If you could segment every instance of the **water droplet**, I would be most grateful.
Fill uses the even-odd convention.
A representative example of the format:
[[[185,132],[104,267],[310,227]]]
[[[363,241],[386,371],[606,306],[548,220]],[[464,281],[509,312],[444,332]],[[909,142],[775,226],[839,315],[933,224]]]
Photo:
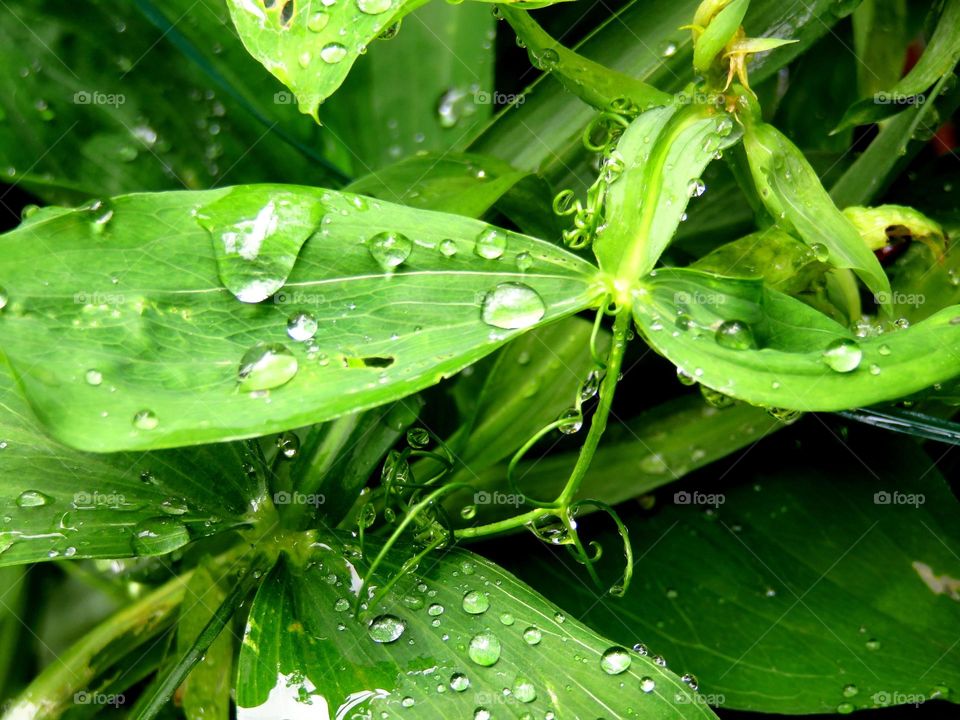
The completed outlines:
[[[881,369],[879,365],[875,364],[871,364],[869,368],[870,374],[875,376],[881,374]]]
[[[486,667],[491,666],[499,660],[501,652],[501,644],[498,638],[489,630],[483,630],[472,638],[469,643],[468,650],[468,655],[472,661],[478,665]]]
[[[533,264],[533,258],[529,253],[524,251],[517,254],[515,261],[518,269],[522,272],[525,272],[531,268]]]
[[[133,418],[133,426],[140,430],[154,430],[159,424],[159,420],[157,416],[152,410],[145,409],[136,413]]]
[[[829,250],[825,245],[818,243],[814,243],[810,248],[815,259],[820,262],[827,262],[831,256]]]
[[[387,231],[376,234],[368,241],[367,246],[372,256],[384,271],[390,271],[397,267],[407,260],[413,251],[413,243],[409,238],[400,233]]]
[[[144,555],[165,554],[181,547],[190,542],[189,532],[183,523],[175,519],[164,517],[146,519],[135,527],[132,545],[135,554]]]
[[[537,696],[536,688],[531,681],[524,677],[518,676],[515,680],[512,686],[512,694],[519,702],[526,703],[533,702]]]
[[[562,434],[571,435],[576,433],[582,428],[583,420],[582,412],[576,408],[569,408],[559,415],[557,428]]]
[[[506,232],[498,228],[492,227],[487,227],[478,234],[475,240],[475,252],[479,257],[490,260],[494,260],[500,258],[504,253],[507,247],[507,236]]]
[[[313,14],[309,19],[307,23],[308,29],[313,32],[320,32],[328,25],[330,17],[328,13],[321,11]]]
[[[405,696],[401,701],[401,705],[406,708],[412,707],[415,703],[415,699],[409,696]]]
[[[559,624],[563,624],[565,622],[566,618],[564,614],[560,612],[556,612],[554,615],[554,621]]]
[[[891,350],[889,346],[885,344],[881,344],[878,348],[878,351],[881,356],[890,356]]]
[[[600,661],[601,668],[608,674],[613,675],[619,674],[624,672],[630,667],[631,661],[630,655],[624,647],[614,646],[605,650],[602,655]]]
[[[175,516],[185,515],[190,509],[184,501],[170,498],[163,501],[159,506],[161,511],[165,514]]]
[[[21,508],[41,507],[46,505],[52,501],[50,497],[40,492],[32,490],[28,490],[23,492],[17,497],[16,502],[17,506]]]
[[[444,613],[445,609],[442,605],[435,603],[430,605],[427,611],[428,615],[436,617]]]
[[[873,651],[880,649],[881,645],[880,641],[876,639],[872,638],[865,643],[865,646],[868,650]]]
[[[484,296],[482,303],[481,314],[483,321],[492,326],[505,329],[517,329],[529,327],[542,319],[546,311],[545,303],[538,293],[526,284],[514,282],[506,282],[498,285]]]
[[[451,675],[449,684],[451,689],[457,692],[462,692],[466,690],[470,687],[471,683],[468,677],[461,673],[455,673]]]
[[[258,343],[249,349],[242,357],[238,372],[238,378],[240,389],[247,392],[272,389],[283,385],[291,380],[296,374],[298,370],[298,362],[289,349],[281,344]]]
[[[650,676],[646,676],[640,679],[640,686],[641,690],[645,693],[652,693],[656,686],[655,682]]]
[[[297,341],[306,341],[314,337],[318,329],[318,323],[315,317],[309,313],[305,312],[298,312],[289,318],[287,324],[287,333],[290,338]]]
[[[303,68],[307,68],[310,64],[312,60],[312,54],[308,51],[303,51],[298,57],[298,61],[299,65]]]
[[[546,48],[534,56],[536,66],[540,69],[548,72],[556,68],[560,62],[560,56],[556,51],[550,48]]]
[[[689,673],[687,673],[681,676],[681,681],[688,685],[692,690],[697,691],[699,688],[699,684],[696,677]]]
[[[321,59],[328,64],[335,64],[343,60],[347,53],[347,48],[341,44],[336,42],[332,42],[325,45],[320,52]]]
[[[501,623],[506,626],[511,626],[515,623],[515,619],[513,615],[505,612],[500,615],[499,618]]]
[[[368,633],[373,640],[378,643],[391,643],[399,639],[406,629],[404,622],[399,618],[393,615],[385,614],[376,617],[371,620],[368,626]]]
[[[722,323],[718,328],[716,332],[715,337],[717,344],[728,349],[741,350],[749,349],[755,345],[753,334],[750,326],[743,322],[736,320],[729,320]]]
[[[294,432],[284,432],[277,436],[275,443],[281,456],[287,459],[294,459],[298,456],[300,444],[299,438]]]
[[[699,197],[706,191],[706,185],[700,178],[694,178],[689,181],[687,187],[687,192],[690,197]]]
[[[852,713],[855,709],[854,705],[850,703],[845,702],[837,706],[836,711],[839,714],[848,714]]]
[[[580,388],[579,395],[581,402],[585,402],[595,397],[599,389],[601,381],[601,374],[596,370],[591,370]]]
[[[9,296],[6,290],[2,287],[0,287],[0,310],[4,309],[9,301]]]
[[[859,366],[862,358],[862,351],[858,344],[853,340],[845,338],[841,338],[830,343],[824,351],[822,355],[824,361],[833,371],[845,373],[853,371]]]
[[[473,720],[491,720],[491,713],[484,707],[480,706],[475,709],[473,715]]]
[[[858,687],[854,684],[849,684],[843,687],[843,696],[849,698],[853,697],[857,695],[859,691]]]
[[[360,11],[367,14],[374,15],[380,14],[390,9],[393,0],[357,0],[357,6]]]
[[[476,516],[477,510],[476,505],[469,504],[460,509],[460,514],[463,519],[467,520],[471,520]]]
[[[678,366],[677,369],[677,377],[679,382],[684,385],[689,386],[696,384],[696,379],[691,375]]]
[[[86,371],[84,378],[87,384],[93,386],[97,386],[101,385],[103,379],[102,377],[102,373],[95,369],[90,369]]]
[[[463,595],[462,606],[463,610],[469,614],[475,615],[484,613],[489,607],[489,598],[482,591],[472,590]]]
[[[661,53],[662,57],[667,58],[671,57],[676,54],[677,50],[676,44],[672,42],[668,42],[661,48]]]
[[[414,427],[407,431],[406,437],[408,444],[413,448],[418,449],[422,449],[428,446],[430,442],[430,434],[424,427]]]
[[[446,257],[452,257],[457,253],[458,249],[457,243],[451,239],[444,239],[439,243],[438,247],[442,255]]]
[[[536,645],[540,643],[542,638],[542,633],[536,626],[530,626],[523,631],[523,640],[529,645]]]

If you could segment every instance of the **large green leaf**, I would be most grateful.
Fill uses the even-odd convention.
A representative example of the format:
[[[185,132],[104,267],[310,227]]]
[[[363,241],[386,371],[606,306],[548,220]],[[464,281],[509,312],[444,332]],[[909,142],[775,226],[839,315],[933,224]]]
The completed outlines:
[[[823,432],[804,439],[790,438],[736,467],[737,484],[718,484],[712,475],[701,474],[697,483],[669,491],[657,514],[626,518],[635,546],[644,552],[635,569],[635,580],[623,601],[598,597],[583,584],[570,581],[571,569],[515,551],[508,566],[595,629],[625,643],[640,640],[671,663],[697,674],[704,693],[723,695],[725,707],[789,714],[832,713],[897,704],[918,704],[935,697],[955,700],[960,677],[960,655],[956,652],[960,543],[957,501],[931,463],[916,446],[876,434],[850,447]],[[615,545],[620,539],[612,533],[600,533],[598,541]],[[781,463],[775,468],[768,464],[771,450]],[[705,571],[691,573],[691,563]]]
[[[602,292],[594,267],[554,245],[459,216],[435,213],[323,190],[291,186],[255,186],[205,192],[129,195],[90,208],[42,211],[0,239],[0,276],[9,300],[0,318],[0,344],[39,419],[62,441],[80,448],[103,451],[193,444],[291,429],[395,400],[453,374],[531,326],[570,314],[595,303]],[[282,285],[271,303],[242,303],[221,282],[245,300],[255,299]],[[318,223],[290,269],[311,221]],[[101,374],[100,385],[85,380],[90,370]]]
[[[840,123],[840,128],[867,124],[894,115],[908,105],[922,104],[927,100],[922,94],[930,88],[945,75],[952,72],[960,58],[960,0],[944,0],[942,12],[938,23],[921,57],[907,75],[885,92],[878,92],[873,97],[862,100],[849,108]]]
[[[645,282],[634,304],[634,316],[648,343],[678,366],[682,371],[710,388],[752,403],[807,411],[845,409],[897,398],[960,375],[960,306],[946,308],[905,330],[895,330],[865,339],[855,339],[849,330],[800,301],[767,288],[757,279],[723,278],[687,269],[664,269]]]
[[[168,44],[168,37],[145,20],[131,4],[97,0],[83,4],[82,16],[70,0],[45,0],[41,3],[12,0],[0,6],[0,148],[0,164],[5,182],[17,182],[43,198],[60,202],[133,191],[208,187],[217,183],[278,180],[324,184],[331,177],[321,164],[307,161],[304,155],[273,135],[265,136],[269,126],[248,113],[239,101]],[[191,13],[207,19],[210,9],[198,5]],[[206,42],[212,46],[225,38],[207,36]],[[271,97],[274,90],[255,88],[262,96]]]
[[[796,230],[796,234],[813,249],[816,254],[835,267],[853,269],[877,298],[890,290],[889,282],[877,259],[861,238],[855,227],[843,216],[821,184],[815,171],[797,147],[777,129],[766,122],[747,122],[744,134],[744,144],[752,173],[762,199],[772,217]]]
[[[738,127],[729,115],[705,104],[674,105],[648,110],[631,123],[619,141],[616,150],[624,164],[623,172],[611,183],[605,205],[606,226],[595,240],[595,252],[604,270],[627,282],[647,274],[653,268],[681,222],[688,202],[705,191],[700,175],[711,160],[739,138]]]
[[[542,717],[577,718],[584,717],[709,718],[716,717],[689,686],[650,659],[613,646],[578,623],[557,613],[555,608],[503,570],[473,554],[458,549],[424,559],[417,574],[404,577],[357,620],[351,613],[363,565],[355,550],[348,560],[337,540],[325,539],[312,545],[307,567],[282,560],[265,580],[254,601],[240,654],[237,690],[238,720],[348,716],[351,711],[384,718],[519,717],[526,712]],[[387,573],[397,573],[405,557],[390,554],[383,568]]]
[[[319,105],[340,86],[356,59],[366,50],[366,46],[391,25],[422,4],[426,0],[359,0],[328,4],[319,0],[227,0],[237,30],[248,51],[293,92],[300,110],[316,118]]]
[[[431,2],[405,17],[395,38],[373,42],[367,53],[358,59],[341,87],[324,105],[322,111],[324,122],[346,148],[345,153],[357,177],[414,154],[445,151],[457,144],[479,123],[487,122],[493,111],[493,87],[495,20],[488,4],[477,2],[464,3],[455,6],[445,2]]]
[[[0,474],[4,478],[0,499],[0,566],[65,558],[110,558],[168,553],[199,537],[230,529],[243,521],[258,492],[250,474],[243,469],[247,459],[235,444],[210,445],[193,449],[150,453],[90,454],[74,451],[49,439],[19,394],[5,368],[0,374]],[[110,393],[108,380],[100,389]]]

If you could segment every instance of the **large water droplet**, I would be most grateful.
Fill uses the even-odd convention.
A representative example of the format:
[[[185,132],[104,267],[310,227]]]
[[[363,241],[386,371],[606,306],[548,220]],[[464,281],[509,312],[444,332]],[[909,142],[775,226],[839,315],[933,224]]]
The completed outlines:
[[[514,282],[506,282],[498,285],[485,296],[482,302],[481,316],[484,322],[495,327],[506,329],[517,329],[529,327],[542,319],[546,311],[545,303],[538,293],[526,284]]]
[[[132,546],[135,554],[146,555],[165,554],[186,545],[190,540],[189,532],[184,524],[177,520],[165,517],[157,517],[145,520],[138,524],[135,529]]]
[[[413,249],[413,243],[408,237],[400,233],[387,231],[379,233],[370,238],[367,245],[371,255],[381,268],[390,272],[408,259]]]
[[[238,372],[238,378],[240,389],[247,392],[272,389],[283,385],[291,380],[296,374],[298,370],[298,362],[289,349],[281,344],[272,344],[258,343],[247,351],[242,358]]]
[[[298,312],[289,318],[287,324],[287,333],[290,338],[297,341],[306,341],[314,337],[318,329],[318,323],[315,317],[309,313],[305,312]]]
[[[475,253],[480,257],[490,260],[494,260],[500,258],[504,253],[507,247],[507,233],[499,228],[489,227],[481,231],[477,236],[475,240]]]
[[[625,672],[630,666],[631,660],[629,653],[624,647],[614,646],[607,649],[602,655],[600,661],[601,668],[607,673],[613,675],[619,674]]]
[[[17,507],[24,508],[40,507],[46,505],[51,501],[50,497],[38,491],[28,490],[23,492],[17,497],[16,501]]]
[[[562,413],[558,418],[558,424],[557,429],[562,433],[568,435],[575,434],[582,428],[583,422],[583,416],[581,411],[576,408],[569,408]]]
[[[472,590],[463,595],[462,607],[465,612],[476,615],[486,612],[489,607],[489,598],[482,591]]]
[[[360,11],[367,14],[375,15],[380,14],[390,9],[393,0],[357,0],[357,6]]]
[[[830,252],[826,245],[819,243],[814,243],[810,248],[815,259],[820,262],[827,262],[830,257]]]
[[[486,667],[491,666],[499,660],[501,653],[501,644],[498,638],[489,630],[483,630],[471,639],[468,648],[468,655],[472,661],[478,665]]]
[[[743,322],[736,320],[730,320],[722,323],[717,329],[715,336],[716,342],[723,347],[736,350],[744,350],[749,349],[755,345],[752,331],[749,325]]]
[[[347,48],[342,44],[335,42],[331,42],[324,46],[320,52],[321,59],[328,64],[335,64],[343,60],[347,53]]]
[[[376,617],[371,620],[368,629],[369,636],[376,642],[381,643],[391,643],[399,639],[406,629],[405,623],[399,618],[393,615],[385,614]]]
[[[833,370],[842,373],[851,372],[859,366],[862,359],[862,350],[853,339],[841,338],[830,343],[823,352],[822,356],[825,363]]]

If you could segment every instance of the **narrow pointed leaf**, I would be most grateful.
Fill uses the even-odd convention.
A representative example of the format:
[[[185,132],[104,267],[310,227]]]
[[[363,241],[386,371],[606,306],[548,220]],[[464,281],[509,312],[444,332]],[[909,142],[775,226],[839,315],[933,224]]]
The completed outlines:
[[[734,36],[740,27],[749,5],[749,0],[733,0],[714,16],[708,20],[702,34],[694,41],[694,56],[693,60],[695,70],[701,73],[707,73],[715,59]]]
[[[0,343],[25,394],[45,426],[64,443],[99,451],[193,444],[256,435],[299,427],[398,399],[453,374],[528,328],[576,312],[594,303],[602,292],[594,267],[554,245],[459,216],[418,210],[351,195],[294,186],[262,186],[205,192],[123,196],[93,209],[45,211],[0,239],[0,278],[10,300],[0,317]],[[294,245],[284,224],[268,222],[263,236],[250,231],[252,193],[260,193],[263,208],[318,206],[323,216],[288,277],[271,262],[266,274],[251,273],[241,256],[217,255],[217,246],[249,240],[250,258],[290,257]],[[241,303],[226,287],[248,287],[253,277],[259,286],[284,284],[270,302]],[[100,385],[84,381],[90,369],[101,375]],[[214,233],[203,226],[215,207]],[[292,230],[298,240],[305,226],[295,222]],[[233,226],[228,221],[231,206],[237,211]]]
[[[617,717],[626,706],[653,720],[716,717],[706,704],[676,676],[647,658],[624,650],[607,656],[607,672],[600,663],[611,645],[574,620],[557,615],[553,606],[495,565],[461,549],[425,558],[418,576],[407,575],[358,620],[346,609],[353,604],[356,574],[364,568],[355,556],[348,561],[337,541],[324,540],[314,546],[313,562],[303,569],[282,561],[264,581],[255,599],[240,654],[237,690],[238,720],[263,720],[281,717],[349,717],[349,712],[392,718],[484,717],[483,709],[494,715],[519,716],[528,711],[538,717]],[[405,557],[390,554],[385,572],[396,573]]]
[[[846,328],[798,300],[769,289],[756,280],[723,278],[690,270],[668,269],[649,279],[634,304],[634,316],[648,343],[686,373],[706,386],[751,403],[806,411],[846,409],[898,398],[960,374],[960,306],[946,308],[907,329],[859,340]]]

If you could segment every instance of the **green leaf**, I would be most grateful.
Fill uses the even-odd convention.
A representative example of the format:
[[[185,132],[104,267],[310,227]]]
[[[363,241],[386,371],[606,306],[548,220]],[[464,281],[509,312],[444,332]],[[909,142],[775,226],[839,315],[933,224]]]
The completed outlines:
[[[655,108],[642,114],[630,124],[617,144],[616,152],[624,164],[624,170],[610,185],[605,205],[607,225],[594,242],[594,249],[602,269],[628,283],[650,272],[675,233],[690,199],[704,192],[700,176],[707,164],[739,138],[733,119],[722,111],[698,103]]]
[[[857,340],[849,330],[798,300],[769,289],[756,280],[723,278],[687,269],[661,269],[645,283],[634,304],[634,317],[648,343],[691,377],[714,390],[756,404],[807,411],[845,409],[898,398],[960,374],[960,306],[949,307],[908,328]]]
[[[907,75],[885,92],[878,92],[873,97],[860,101],[849,107],[837,129],[876,122],[899,112],[907,105],[922,104],[927,100],[922,94],[929,89],[944,76],[952,72],[960,58],[960,0],[944,0],[942,12],[938,23],[922,55]]]
[[[187,720],[226,720],[229,716],[229,694],[233,675],[234,639],[229,627],[207,648],[205,653],[182,685],[182,704]],[[226,592],[213,572],[222,573],[219,569],[210,570],[206,565],[200,565],[194,571],[186,586],[177,629],[177,653],[182,656],[188,652],[213,615],[215,611],[226,599]]]
[[[853,269],[876,296],[890,291],[889,281],[877,259],[848,219],[839,211],[822,185],[814,170],[798,148],[773,126],[762,122],[747,122],[744,134],[744,143],[754,180],[770,213],[778,222],[787,223],[819,256],[826,255],[826,261],[835,267]]]
[[[863,0],[852,14],[853,37],[858,87],[860,96],[870,95],[896,84],[902,75],[904,63],[910,41],[918,29],[911,20],[916,13],[909,13],[906,0]]]
[[[354,0],[328,5],[319,0],[227,0],[234,23],[241,39],[249,52],[294,93],[300,110],[320,122],[317,113],[320,104],[341,85],[354,62],[369,44],[390,26],[421,5],[426,0]]]
[[[243,522],[251,499],[258,493],[244,469],[245,459],[236,444],[223,444],[166,452],[99,455],[76,452],[49,439],[16,389],[6,368],[0,376],[0,473],[5,478],[0,498],[0,566],[67,558],[111,558],[168,553],[199,537],[230,529]]]
[[[749,0],[732,0],[716,14],[706,19],[702,26],[703,32],[694,43],[694,54],[693,59],[694,69],[700,73],[706,73],[722,50],[733,38],[740,27],[749,5]],[[705,3],[700,7],[719,5],[723,3]],[[699,18],[695,16],[694,23],[699,26]]]
[[[813,438],[787,439],[753,462],[737,466],[737,484],[718,485],[710,475],[665,496],[656,515],[626,517],[634,544],[647,550],[635,567],[636,580],[622,601],[598,598],[583,584],[570,582],[569,570],[556,563],[528,559],[520,550],[510,566],[596,630],[622,642],[641,640],[671,664],[697,674],[703,693],[722,695],[725,707],[781,714],[844,713],[857,709],[899,704],[919,704],[934,697],[956,701],[960,664],[954,648],[960,569],[957,501],[927,457],[915,445],[878,434],[851,447],[822,432]],[[605,531],[594,538],[602,544],[615,547],[619,537]],[[778,467],[769,465],[770,451],[777,452]],[[690,573],[690,562],[711,572]]]
[[[554,245],[459,216],[430,212],[318,189],[267,185],[205,192],[129,195],[89,209],[43,211],[0,239],[0,276],[10,299],[0,318],[0,344],[34,410],[55,436],[73,447],[101,451],[163,447],[258,435],[299,427],[398,399],[450,376],[530,327],[571,314],[597,302],[602,292],[594,267]],[[260,270],[260,258],[290,257],[292,242],[280,219],[312,213],[311,205],[324,212],[324,219],[303,246],[289,278],[272,261],[257,287],[285,284],[269,304],[241,303],[223,285],[246,288]],[[241,251],[217,265],[217,245]],[[84,381],[90,369],[101,374],[101,385]],[[259,212],[251,201],[258,193],[262,202]],[[233,226],[228,223],[231,206],[237,211]],[[202,224],[217,228],[213,237]]]
[[[492,563],[460,549],[427,558],[417,576],[406,575],[358,620],[346,609],[353,605],[357,574],[363,568],[355,550],[348,560],[336,539],[315,543],[312,563],[302,568],[283,561],[267,576],[254,601],[240,654],[237,690],[238,719],[347,715],[351,711],[392,718],[485,717],[484,712],[517,716],[527,711],[541,717],[552,711],[557,717],[614,717],[630,706],[650,718],[715,718],[699,697],[677,677],[648,658],[623,650],[607,657],[611,668],[624,671],[610,675],[600,666],[605,652],[613,646],[575,621],[556,614],[554,607]],[[404,558],[393,553],[386,562],[389,573],[397,573]]]
[[[640,80],[592,61],[568,49],[551,37],[527,13],[504,6],[500,10],[503,18],[507,20],[517,34],[518,41],[522,42],[526,47],[532,63],[537,67],[554,75],[567,90],[599,110],[609,110],[617,104],[627,100],[632,108],[646,110],[655,106],[668,104],[671,99],[670,95]]]
[[[488,4],[477,2],[463,3],[455,6],[445,2],[431,2],[405,17],[395,38],[372,42],[367,53],[358,59],[341,87],[323,106],[323,119],[342,145],[354,175],[359,177],[403,158],[422,153],[442,153],[458,143],[478,125],[489,120],[493,112],[495,19]]]

